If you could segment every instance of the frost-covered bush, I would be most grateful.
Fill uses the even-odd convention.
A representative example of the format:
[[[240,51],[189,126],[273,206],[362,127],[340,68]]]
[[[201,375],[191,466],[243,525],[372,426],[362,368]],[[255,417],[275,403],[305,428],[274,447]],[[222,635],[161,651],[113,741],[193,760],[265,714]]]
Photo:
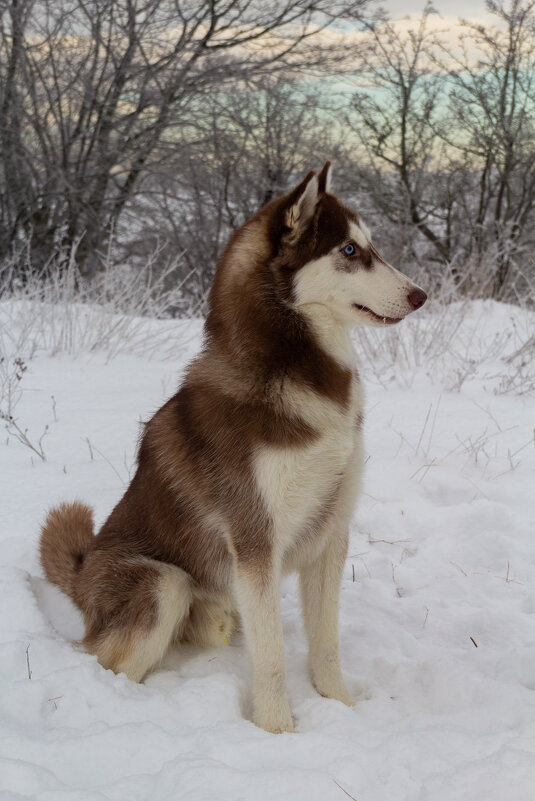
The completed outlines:
[[[162,268],[156,250],[136,271],[127,264],[114,265],[109,255],[102,259],[101,270],[90,278],[84,277],[77,266],[75,248],[62,254],[37,273],[28,257],[22,271],[19,258],[6,261],[0,268],[0,354],[7,358],[32,358],[40,349],[51,354],[105,351],[110,358],[121,352],[163,356],[175,354],[184,335],[184,326],[179,332],[172,319],[178,316],[190,318],[199,312],[184,296],[183,288],[191,276],[176,280],[179,259]],[[153,325],[154,320],[168,320],[167,324]]]

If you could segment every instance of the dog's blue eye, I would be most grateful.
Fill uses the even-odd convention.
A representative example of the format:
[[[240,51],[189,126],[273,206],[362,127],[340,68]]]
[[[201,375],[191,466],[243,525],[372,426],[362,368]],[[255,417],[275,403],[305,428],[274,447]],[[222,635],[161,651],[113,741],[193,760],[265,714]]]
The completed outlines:
[[[347,256],[351,256],[355,254],[355,247],[353,244],[349,243],[344,248],[344,252]]]

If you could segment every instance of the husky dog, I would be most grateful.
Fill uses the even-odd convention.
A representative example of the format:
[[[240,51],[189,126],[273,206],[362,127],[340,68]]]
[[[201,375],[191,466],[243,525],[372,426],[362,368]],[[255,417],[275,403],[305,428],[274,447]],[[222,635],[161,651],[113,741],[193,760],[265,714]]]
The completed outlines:
[[[187,641],[212,647],[229,641],[239,615],[253,666],[254,722],[272,733],[294,730],[286,689],[279,591],[282,573],[295,570],[299,572],[311,681],[320,694],[352,706],[354,701],[346,686],[339,663],[338,598],[348,543],[348,528],[363,472],[362,391],[349,332],[355,325],[392,326],[424,303],[427,295],[379,255],[362,220],[330,193],[330,162],[317,175],[313,171],[290,193],[269,203],[233,235],[217,267],[209,302],[203,351],[190,365],[178,392],[147,423],[139,448],[137,473],[96,537],[90,508],[77,501],[51,510],[41,532],[41,557],[46,576],[68,595],[83,612],[86,627],[83,645],[103,666],[138,682],[159,662],[172,642]]]

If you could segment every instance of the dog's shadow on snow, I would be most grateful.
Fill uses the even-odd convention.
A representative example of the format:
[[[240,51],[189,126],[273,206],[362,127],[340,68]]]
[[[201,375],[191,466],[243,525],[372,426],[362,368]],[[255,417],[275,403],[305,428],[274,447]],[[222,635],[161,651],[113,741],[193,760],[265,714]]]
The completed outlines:
[[[30,585],[42,614],[50,623],[55,631],[65,640],[77,642],[84,637],[84,624],[82,614],[70,599],[54,585],[40,577],[30,576]]]

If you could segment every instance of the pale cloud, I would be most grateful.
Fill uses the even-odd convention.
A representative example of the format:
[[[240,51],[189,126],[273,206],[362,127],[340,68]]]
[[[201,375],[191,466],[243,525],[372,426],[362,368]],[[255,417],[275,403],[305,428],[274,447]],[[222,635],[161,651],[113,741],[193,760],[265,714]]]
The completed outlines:
[[[463,22],[503,29],[503,21],[494,15],[489,13],[483,0],[437,0],[432,4],[437,13],[430,16],[427,22],[427,30],[434,32],[438,35],[441,42],[450,53],[461,57],[460,38],[467,34],[467,29]],[[401,32],[406,32],[417,27],[424,5],[416,0],[386,0],[382,5],[388,13],[397,30]],[[480,54],[478,49],[471,40],[464,39],[464,56],[470,61],[474,63],[478,60]],[[446,63],[450,60],[444,55],[443,61]],[[450,61],[452,67],[455,61]]]
[[[492,20],[492,15],[489,14],[483,0],[440,0],[436,0],[433,5],[441,17],[445,20],[456,23],[459,18],[466,18],[472,21],[483,22],[487,23]],[[417,0],[384,0],[381,4],[392,18],[399,18],[408,15],[415,17],[419,16],[424,8],[425,3]]]

